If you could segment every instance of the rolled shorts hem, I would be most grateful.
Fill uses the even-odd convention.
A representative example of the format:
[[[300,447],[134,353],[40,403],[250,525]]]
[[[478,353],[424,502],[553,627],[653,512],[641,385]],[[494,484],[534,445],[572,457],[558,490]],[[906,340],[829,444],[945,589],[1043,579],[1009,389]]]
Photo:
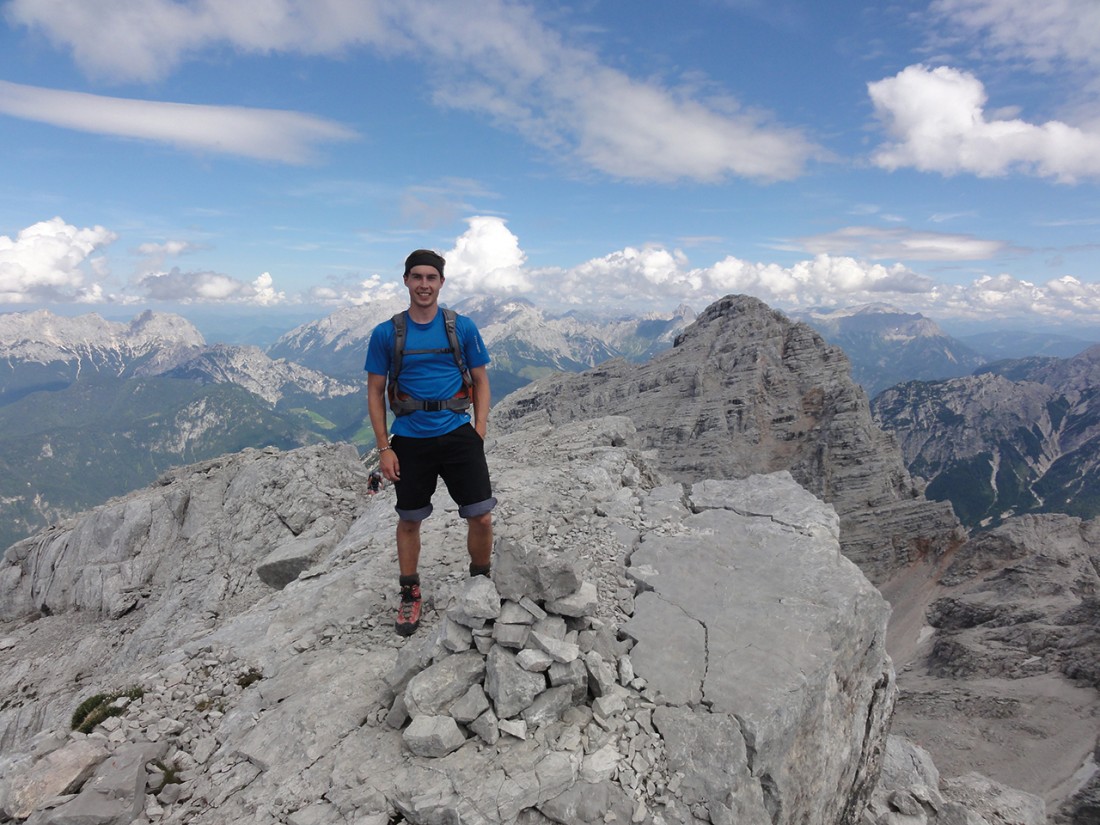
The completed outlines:
[[[411,510],[405,510],[395,507],[395,511],[401,521],[419,522],[424,520],[430,516],[433,511],[433,505],[429,504],[423,507]]]
[[[476,503],[460,506],[458,512],[459,517],[466,519],[483,515],[493,510],[497,503],[495,496],[490,498]]]

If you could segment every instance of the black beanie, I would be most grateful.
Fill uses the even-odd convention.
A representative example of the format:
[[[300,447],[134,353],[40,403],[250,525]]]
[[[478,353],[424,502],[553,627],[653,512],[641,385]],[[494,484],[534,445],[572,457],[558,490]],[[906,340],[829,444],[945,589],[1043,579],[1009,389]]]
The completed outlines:
[[[418,249],[411,253],[408,257],[405,262],[404,276],[407,276],[412,268],[421,265],[427,265],[436,268],[442,277],[445,263],[445,259],[433,251],[425,249]]]

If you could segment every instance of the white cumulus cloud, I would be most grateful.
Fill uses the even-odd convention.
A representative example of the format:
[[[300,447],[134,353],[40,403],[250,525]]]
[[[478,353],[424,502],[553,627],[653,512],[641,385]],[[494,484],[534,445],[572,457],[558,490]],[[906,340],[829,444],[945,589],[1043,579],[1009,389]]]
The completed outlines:
[[[377,273],[350,284],[319,285],[310,288],[304,298],[306,303],[337,307],[346,306],[360,306],[371,303],[392,301],[408,297],[398,277],[384,279]]]
[[[504,295],[528,290],[531,285],[528,273],[523,270],[526,257],[519,246],[519,240],[507,227],[502,218],[475,216],[467,220],[468,228],[457,240],[454,248],[443,255],[446,261],[445,272],[447,285],[459,293],[486,293]]]
[[[88,275],[105,275],[103,259],[91,257],[96,251],[107,246],[117,238],[116,234],[100,226],[80,228],[68,224],[59,217],[36,223],[20,231],[14,239],[0,234],[0,303],[25,303],[45,300],[72,301],[93,303],[103,299],[102,287],[97,283],[88,281]]]
[[[888,170],[908,167],[948,175],[969,173],[984,177],[1001,176],[1014,170],[1071,184],[1079,179],[1100,177],[1100,132],[1084,130],[1055,120],[1036,125],[1017,119],[989,119],[984,111],[986,96],[983,84],[973,74],[946,66],[932,68],[914,64],[894,76],[867,85],[876,114],[892,139],[873,154],[873,163]]]

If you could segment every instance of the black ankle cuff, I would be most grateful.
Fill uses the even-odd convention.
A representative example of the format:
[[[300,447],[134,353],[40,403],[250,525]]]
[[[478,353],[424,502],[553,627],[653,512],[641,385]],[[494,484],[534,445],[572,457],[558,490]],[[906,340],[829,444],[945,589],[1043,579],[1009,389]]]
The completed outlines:
[[[402,587],[416,585],[420,585],[420,579],[419,574],[412,574],[410,575],[403,575],[399,576],[399,585]]]
[[[491,567],[489,564],[481,565],[477,565],[473,563],[470,563],[469,568],[470,577],[479,576],[479,575],[489,577],[490,575]]]

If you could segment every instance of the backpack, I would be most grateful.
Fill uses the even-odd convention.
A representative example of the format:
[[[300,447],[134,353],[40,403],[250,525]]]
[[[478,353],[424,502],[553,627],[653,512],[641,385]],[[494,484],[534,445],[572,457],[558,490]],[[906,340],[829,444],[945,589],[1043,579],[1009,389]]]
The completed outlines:
[[[391,319],[395,329],[393,356],[387,387],[387,392],[390,408],[396,416],[406,415],[418,410],[432,411],[449,410],[461,412],[469,408],[473,399],[473,380],[465,362],[457,332],[457,314],[453,309],[441,308],[449,347],[445,349],[428,349],[404,350],[407,337],[406,315],[405,311],[395,314]],[[412,398],[397,391],[397,380],[401,370],[404,355],[412,354],[446,353],[452,354],[463,381],[463,387],[452,398],[437,400],[424,400]]]

